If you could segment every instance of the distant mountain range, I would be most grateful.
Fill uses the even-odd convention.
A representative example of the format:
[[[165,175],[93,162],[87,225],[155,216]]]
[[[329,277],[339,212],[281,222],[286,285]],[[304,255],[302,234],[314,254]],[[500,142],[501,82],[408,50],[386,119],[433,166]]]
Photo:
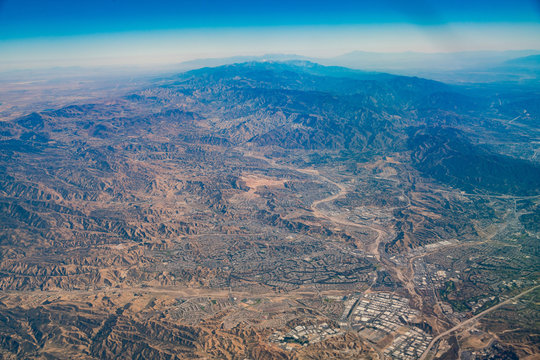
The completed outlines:
[[[201,68],[158,80],[143,91],[126,96],[129,106],[145,109],[159,108],[160,112],[142,113],[127,122],[119,115],[114,120],[89,124],[89,133],[102,138],[141,131],[128,129],[146,124],[152,128],[162,122],[182,122],[184,126],[178,136],[188,142],[197,141],[224,146],[256,146],[311,150],[344,150],[369,154],[382,154],[390,152],[411,152],[412,164],[428,176],[470,191],[479,188],[490,191],[526,195],[540,191],[540,167],[527,159],[526,148],[537,132],[538,118],[537,93],[530,93],[489,95],[483,90],[462,88],[427,79],[356,70],[337,66],[325,66],[304,60],[276,61],[270,60]],[[24,136],[34,143],[46,135],[34,132],[61,124],[66,112],[61,110],[28,115],[17,120],[17,125],[33,132]],[[178,110],[174,104],[179,96],[192,106],[187,109]],[[519,148],[501,150],[501,144],[513,140],[522,144]],[[520,124],[519,132],[509,133],[505,122]],[[106,111],[99,105],[93,112]],[[506,119],[501,123],[488,118]],[[522,159],[514,159],[517,153]]]
[[[462,83],[512,81],[510,82],[537,80],[539,75],[536,57],[540,56],[540,50],[518,50],[516,51],[487,51],[440,53],[422,53],[414,52],[392,53],[380,53],[356,51],[330,58],[313,58],[291,54],[270,54],[259,56],[241,56],[226,58],[200,59],[181,63],[178,67],[186,70],[210,66],[218,66],[242,62],[257,61],[273,61],[306,60],[329,66],[340,66],[355,69],[370,71],[385,72],[403,75],[423,77],[451,83]]]
[[[480,51],[460,52],[438,53],[421,53],[415,52],[393,53],[377,53],[358,51],[352,52],[329,59],[328,61],[345,67],[390,71],[418,71],[427,70],[450,71],[493,66],[503,63],[509,60],[527,56],[540,54],[540,51],[530,50],[522,50],[518,51]]]
[[[158,76],[167,76],[180,72],[206,67],[214,67],[249,62],[266,62],[307,61],[327,66],[336,66],[371,72],[381,72],[409,76],[416,76],[454,84],[485,83],[518,83],[528,85],[536,85],[540,76],[540,68],[538,64],[539,50],[520,50],[516,51],[489,51],[438,53],[405,52],[401,53],[381,53],[356,51],[333,57],[310,57],[293,54],[268,54],[256,56],[237,56],[222,58],[202,58],[174,64],[155,66],[115,66],[93,67],[61,67],[0,72],[0,81],[23,79],[28,80],[37,80],[77,78],[85,79],[90,78],[125,79],[133,76],[139,79]]]
[[[467,90],[426,79],[355,70],[334,66],[328,67],[306,61],[268,62],[251,62],[196,70],[180,75],[180,81],[165,86],[173,91],[196,91],[207,95],[203,102],[217,106],[228,123],[212,136],[228,139],[231,143],[306,149],[340,149],[376,153],[396,151],[411,151],[413,165],[431,177],[469,191],[479,188],[500,193],[531,195],[540,191],[540,165],[503,154],[475,144],[489,133],[491,137],[511,139],[506,128],[495,122],[486,120],[485,116],[523,116],[524,126],[534,127],[538,120],[534,94],[520,96],[520,100],[499,97],[500,106],[493,106],[495,98],[487,97],[481,91]],[[234,109],[234,121],[228,109]],[[536,131],[528,131],[531,137]]]

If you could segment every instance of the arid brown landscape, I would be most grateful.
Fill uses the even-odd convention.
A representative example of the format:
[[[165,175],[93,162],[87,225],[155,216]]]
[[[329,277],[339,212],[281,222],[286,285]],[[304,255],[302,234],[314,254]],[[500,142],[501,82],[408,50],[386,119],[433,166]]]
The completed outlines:
[[[539,237],[540,233],[539,92],[535,87],[456,86],[419,78],[323,66],[305,61],[250,62],[195,70],[115,85],[105,82],[90,87],[64,83],[69,96],[53,96],[58,86],[24,86],[20,96],[5,97],[0,107],[0,355],[6,359],[458,359],[539,359]],[[12,94],[23,85],[5,82],[4,94]]]

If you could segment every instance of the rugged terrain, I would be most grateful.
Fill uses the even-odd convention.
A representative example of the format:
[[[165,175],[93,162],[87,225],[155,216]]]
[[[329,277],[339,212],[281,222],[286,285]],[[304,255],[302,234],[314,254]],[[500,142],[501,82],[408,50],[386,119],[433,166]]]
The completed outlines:
[[[153,81],[142,89],[90,102],[80,101],[47,109],[34,105],[34,110],[20,116],[4,116],[0,128],[0,351],[5,358],[64,358],[357,359],[408,358],[408,343],[416,349],[409,358],[434,357],[443,359],[538,358],[538,290],[534,290],[539,276],[538,227],[540,187],[538,91],[530,88],[462,88],[424,79],[363,72],[302,62],[262,62],[201,69]],[[385,314],[385,303],[394,304],[397,311]],[[519,316],[506,316],[513,308]]]

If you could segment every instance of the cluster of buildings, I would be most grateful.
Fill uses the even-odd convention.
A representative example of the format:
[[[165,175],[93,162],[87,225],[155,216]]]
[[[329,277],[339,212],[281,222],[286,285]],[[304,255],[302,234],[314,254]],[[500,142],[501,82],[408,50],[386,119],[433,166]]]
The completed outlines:
[[[394,294],[378,292],[376,293],[368,293],[358,302],[356,307],[353,311],[352,316],[354,327],[362,327],[369,326],[387,332],[391,332],[395,331],[405,323],[414,320],[419,314],[419,312],[409,307],[409,300]]]
[[[419,329],[412,327],[404,333],[396,336],[389,347],[385,349],[384,354],[392,359],[409,360],[415,360],[420,358],[427,348],[432,339],[432,337]]]
[[[347,325],[346,321],[348,318],[354,306],[358,300],[358,296],[351,296],[344,300],[344,307],[343,314],[341,318],[340,326],[345,326]]]
[[[298,325],[285,334],[276,331],[270,338],[270,342],[277,343],[282,348],[290,351],[301,346],[305,346],[322,341],[331,336],[339,335],[344,333],[339,328],[335,328],[326,323],[320,323],[322,324],[304,325]]]
[[[416,261],[413,263],[414,269],[414,282],[420,290],[424,290],[437,289],[443,288],[448,280],[449,276],[448,272],[445,270],[439,269],[436,265],[423,262],[424,261]],[[459,277],[458,271],[455,271],[456,274],[451,274],[456,277]]]
[[[433,337],[425,331],[419,322],[420,312],[410,307],[408,299],[390,292],[369,292],[362,295],[358,294],[346,297],[335,297],[343,302],[343,312],[339,322],[339,327],[334,327],[326,323],[307,325],[298,325],[286,333],[276,332],[270,337],[269,341],[276,344],[282,348],[289,351],[322,341],[329,337],[342,334],[352,326],[362,337],[379,346],[385,358],[392,359],[409,360],[418,359],[426,350]]]
[[[472,301],[467,304],[470,306],[472,312],[475,313],[479,310],[486,304],[492,302],[493,302],[497,299],[495,296],[491,296],[491,297],[482,298],[477,301],[478,302]]]
[[[351,314],[353,327],[358,330],[360,334],[376,344],[389,335],[393,335],[394,337],[390,345],[385,349],[384,354],[388,357],[394,359],[418,359],[425,350],[433,337],[420,329],[412,325],[417,319],[420,314],[417,310],[413,309],[409,306],[409,300],[400,296],[390,293],[377,292],[365,294],[363,298],[359,298]]]

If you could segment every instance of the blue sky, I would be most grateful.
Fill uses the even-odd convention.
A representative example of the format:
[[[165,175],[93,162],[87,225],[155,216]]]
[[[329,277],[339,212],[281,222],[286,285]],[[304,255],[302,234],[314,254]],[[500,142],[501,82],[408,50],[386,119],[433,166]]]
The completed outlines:
[[[538,0],[491,1],[457,0],[382,0],[378,1],[300,0],[245,0],[235,1],[199,0],[184,1],[162,0],[96,0],[92,1],[28,0],[0,0],[0,58],[0,68],[48,66],[137,63],[144,64],[175,62],[201,57],[216,57],[242,54],[251,55],[275,52],[296,53],[311,56],[331,56],[354,50],[389,52],[408,51],[430,52],[472,50],[540,49],[540,4]]]

